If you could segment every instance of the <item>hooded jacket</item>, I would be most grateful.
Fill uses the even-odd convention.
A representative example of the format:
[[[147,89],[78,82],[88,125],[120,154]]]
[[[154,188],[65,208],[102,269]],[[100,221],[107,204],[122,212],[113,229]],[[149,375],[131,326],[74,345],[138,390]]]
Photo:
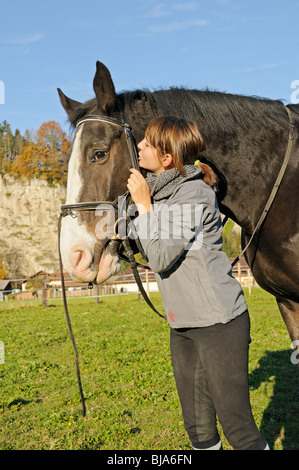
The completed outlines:
[[[173,328],[205,327],[220,323],[227,323],[248,309],[241,286],[233,276],[230,262],[227,256],[222,250],[222,224],[215,193],[202,179],[201,170],[188,165],[185,169],[185,177],[180,176],[175,170],[169,170],[158,175],[151,175],[147,178],[153,200],[153,210],[137,217],[133,222],[151,269],[156,273],[156,278],[169,324]]]

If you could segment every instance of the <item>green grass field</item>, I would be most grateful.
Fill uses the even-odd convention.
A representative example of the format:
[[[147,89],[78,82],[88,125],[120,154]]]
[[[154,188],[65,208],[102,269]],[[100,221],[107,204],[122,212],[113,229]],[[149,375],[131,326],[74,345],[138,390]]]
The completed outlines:
[[[190,445],[183,423],[171,365],[169,347],[169,326],[148,308],[145,302],[137,300],[137,294],[113,297],[103,297],[100,304],[95,304],[93,299],[69,301],[69,308],[79,353],[82,380],[88,414],[83,419],[75,371],[74,357],[61,301],[44,309],[39,303],[0,303],[0,338],[5,348],[5,361],[0,366],[0,450],[143,450],[189,450]],[[274,299],[259,288],[254,288],[250,297],[245,290],[251,316],[252,341],[250,351],[250,388],[252,407],[257,424],[273,449],[279,450],[299,449],[298,436],[298,391],[299,387],[298,366],[291,363],[290,340]],[[159,294],[152,294],[151,299],[162,312],[162,305]],[[220,428],[225,450],[230,448]]]

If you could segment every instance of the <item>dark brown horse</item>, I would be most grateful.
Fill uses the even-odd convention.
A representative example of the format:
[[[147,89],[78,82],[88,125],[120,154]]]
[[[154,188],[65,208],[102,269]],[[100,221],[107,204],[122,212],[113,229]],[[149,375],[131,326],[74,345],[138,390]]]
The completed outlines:
[[[136,141],[142,140],[144,132],[151,119],[160,115],[173,115],[195,121],[207,140],[208,148],[201,156],[201,161],[210,163],[219,176],[218,200],[221,212],[229,217],[242,227],[247,238],[252,234],[266,203],[282,164],[288,143],[290,124],[289,116],[282,102],[209,91],[191,90],[176,88],[151,92],[138,90],[117,94],[108,69],[98,61],[93,84],[96,97],[85,103],[80,103],[69,98],[59,90],[60,99],[71,123],[75,127],[79,119],[88,115],[106,116],[118,121],[123,120],[119,109],[123,109]],[[281,313],[293,342],[299,343],[299,141],[299,105],[287,105],[295,121],[293,146],[287,168],[271,208],[261,228],[254,238],[247,252],[247,258],[255,278],[260,286],[275,296]],[[131,164],[125,134],[120,126],[97,120],[86,120],[78,126],[69,156],[67,191],[67,204],[89,201],[114,201],[118,195],[125,193]],[[78,213],[76,218],[65,217],[62,224],[61,248],[64,265],[73,277],[83,281],[100,283],[119,271],[120,264],[115,244],[107,244],[109,236],[102,223],[101,215],[92,211]]]

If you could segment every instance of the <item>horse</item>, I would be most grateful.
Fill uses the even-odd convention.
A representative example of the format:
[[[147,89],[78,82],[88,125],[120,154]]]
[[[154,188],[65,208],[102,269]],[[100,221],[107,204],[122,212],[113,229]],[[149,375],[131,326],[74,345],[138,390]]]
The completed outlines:
[[[57,88],[61,103],[66,112],[70,123],[76,130],[67,160],[68,170],[66,204],[78,204],[90,201],[115,201],[117,197],[126,193],[129,171],[132,165],[123,122],[129,125],[136,143],[142,140],[147,126],[155,116],[172,115],[196,122],[206,141],[206,148],[199,157],[201,161],[210,165],[218,176],[217,198],[220,211],[241,227],[247,241],[252,238],[246,253],[246,259],[259,286],[275,297],[293,345],[299,346],[299,210],[298,206],[299,188],[298,182],[299,174],[299,104],[284,105],[281,101],[208,90],[200,90],[181,88],[160,89],[152,91],[138,89],[117,94],[108,68],[97,60],[93,86],[95,97],[83,103],[73,100]],[[60,249],[64,266],[73,279],[100,284],[118,272],[120,268],[119,244],[115,241],[108,243],[111,238],[103,221],[103,212],[91,211],[77,212],[75,217],[64,217],[61,228]],[[275,196],[259,230],[255,233],[256,227],[283,163],[290,136],[292,117],[292,147],[287,165]]]

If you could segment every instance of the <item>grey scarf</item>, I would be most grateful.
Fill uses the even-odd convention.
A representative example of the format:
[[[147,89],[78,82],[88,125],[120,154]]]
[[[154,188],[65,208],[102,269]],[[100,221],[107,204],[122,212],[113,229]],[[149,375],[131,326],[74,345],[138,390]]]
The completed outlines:
[[[149,186],[151,195],[155,201],[161,200],[171,195],[177,187],[185,181],[195,179],[202,178],[202,170],[194,165],[185,165],[184,168],[185,173],[182,177],[177,169],[167,170],[157,175],[153,173],[148,173],[146,180]]]

